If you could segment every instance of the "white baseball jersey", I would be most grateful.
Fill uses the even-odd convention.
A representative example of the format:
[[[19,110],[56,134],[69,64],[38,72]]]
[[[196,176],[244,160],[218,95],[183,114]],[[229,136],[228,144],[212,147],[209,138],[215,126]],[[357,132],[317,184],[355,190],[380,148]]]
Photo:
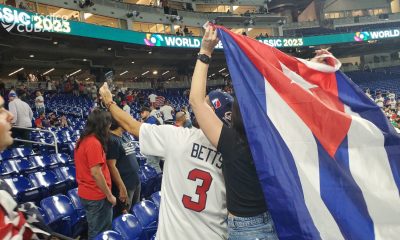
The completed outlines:
[[[161,190],[161,200],[159,216],[159,222],[156,239],[161,240],[181,239],[186,240],[215,240],[227,238],[227,225],[226,192],[222,172],[222,157],[211,144],[201,130],[194,128],[189,129],[167,125],[160,126],[147,124],[142,124],[140,130],[139,141],[142,154],[162,157],[165,161]]]
[[[150,116],[154,116],[159,121],[161,125],[163,124],[163,120],[162,115],[160,111],[161,110],[153,109],[150,114]]]

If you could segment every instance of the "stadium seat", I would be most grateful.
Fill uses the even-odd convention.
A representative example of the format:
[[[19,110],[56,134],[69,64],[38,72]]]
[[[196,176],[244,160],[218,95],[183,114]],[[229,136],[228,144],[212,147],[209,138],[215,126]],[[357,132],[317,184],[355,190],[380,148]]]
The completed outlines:
[[[37,202],[42,198],[43,194],[43,192],[41,188],[35,186],[26,178],[22,176],[18,176],[16,177],[3,179],[8,185],[12,190],[14,196],[17,201],[21,203],[24,202],[33,201]]]
[[[156,231],[157,229],[158,213],[158,209],[156,205],[152,202],[148,200],[144,200],[134,205],[131,210],[131,213],[135,215],[139,221],[142,226],[143,230],[141,235],[141,239],[146,240],[150,238]]]
[[[144,200],[134,205],[131,210],[131,213],[135,215],[143,227],[156,226],[157,224],[158,214],[158,210],[156,205],[152,201],[146,200]]]
[[[139,174],[141,182],[141,198],[146,198],[150,197],[151,194],[155,192],[154,190],[157,185],[159,180],[158,175],[155,169],[152,167],[148,165],[144,165],[139,168]]]
[[[151,199],[155,205],[159,208],[160,206],[161,196],[161,192],[159,191],[157,192],[156,192],[151,195]]]
[[[9,149],[4,151],[1,153],[2,159],[9,159],[18,158],[22,158],[35,155],[35,153],[32,149],[28,148],[12,148],[14,149]]]
[[[63,193],[67,190],[68,182],[64,180],[60,180],[55,173],[49,170],[46,171],[32,173],[28,175],[28,176],[33,185],[39,188],[45,188],[46,190],[47,196],[59,193]]]
[[[112,225],[113,230],[119,232],[123,238],[125,240],[139,240],[141,235],[142,229],[142,227],[135,215],[129,214],[123,214],[113,220]]]
[[[68,191],[67,195],[71,200],[75,209],[80,217],[85,217],[86,215],[85,211],[81,203],[80,199],[78,195],[78,190],[79,189],[75,188]]]
[[[73,164],[73,159],[71,157],[64,153],[60,153],[56,154],[52,154],[48,157],[52,158],[56,158],[58,162],[62,163],[63,164],[67,164],[72,162]]]
[[[17,167],[13,164],[9,164],[8,161],[10,160],[5,160],[0,162],[0,176],[5,177],[19,174]]]
[[[94,240],[123,240],[123,238],[120,233],[119,233],[115,231],[110,230],[101,233],[94,238]]]
[[[156,234],[154,234],[150,240],[156,240]]]
[[[46,214],[46,213],[42,208],[38,207],[37,208],[41,215],[45,223],[48,224],[49,222],[49,220]]]
[[[28,159],[21,158],[23,159],[14,159],[6,161],[4,161],[4,164],[9,166],[10,169],[13,168],[17,169],[20,174],[26,174],[31,173],[37,171],[42,168],[36,162],[27,160]]]
[[[47,216],[49,221],[49,225],[55,232],[71,237],[76,237],[86,228],[85,223],[83,219],[79,217],[73,206],[72,202],[67,196],[63,195],[55,195],[44,199],[40,202],[40,206],[45,212]]]
[[[60,179],[62,179],[68,182],[69,188],[74,188],[77,186],[76,177],[76,170],[75,166],[72,166],[68,165],[64,167],[55,168],[54,171]]]
[[[36,162],[36,164],[42,167],[47,169],[51,169],[56,168],[62,165],[63,164],[59,162],[57,158],[53,158],[48,155],[43,155],[45,156],[33,156],[29,157],[29,160],[32,161]]]

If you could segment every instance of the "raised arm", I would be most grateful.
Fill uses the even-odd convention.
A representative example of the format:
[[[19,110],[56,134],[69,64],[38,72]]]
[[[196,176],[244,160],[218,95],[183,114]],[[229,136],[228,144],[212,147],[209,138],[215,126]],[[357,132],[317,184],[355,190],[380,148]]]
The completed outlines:
[[[121,127],[130,133],[137,137],[139,137],[139,133],[140,127],[142,123],[141,123],[136,120],[131,116],[120,108],[113,102],[112,95],[108,87],[108,84],[105,82],[102,87],[101,87],[99,92],[102,98],[102,100],[105,105],[109,110],[113,117],[119,124]]]
[[[209,65],[199,60],[197,60],[193,75],[190,93],[189,101],[200,127],[213,146],[217,147],[223,124],[221,120],[217,116],[213,110],[208,104],[205,97],[206,93],[206,84]],[[211,57],[213,51],[219,40],[217,36],[217,31],[212,26],[208,26],[202,41],[202,45],[199,54],[204,54]]]

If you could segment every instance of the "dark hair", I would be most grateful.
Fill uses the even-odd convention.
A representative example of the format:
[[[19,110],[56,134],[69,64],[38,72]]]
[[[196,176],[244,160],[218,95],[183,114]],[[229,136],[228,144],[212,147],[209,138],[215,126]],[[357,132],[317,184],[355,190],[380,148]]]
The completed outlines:
[[[113,130],[111,131],[118,129],[120,126],[118,122],[112,117],[111,119],[111,123],[110,130]]]
[[[148,107],[145,106],[141,108],[140,113],[141,113],[145,111],[151,112],[151,109]]]
[[[104,151],[107,151],[107,145],[109,133],[109,129],[111,122],[111,115],[109,112],[103,111],[99,109],[94,109],[90,114],[87,119],[87,122],[82,134],[76,145],[76,149],[78,149],[81,142],[88,136],[93,134],[100,142],[102,146]]]
[[[235,97],[234,96],[233,107],[232,105],[231,125],[232,123],[231,127],[236,131],[239,136],[240,139],[239,140],[243,141],[244,145],[248,143],[246,134],[244,126],[243,119],[241,114],[240,109],[237,98]]]

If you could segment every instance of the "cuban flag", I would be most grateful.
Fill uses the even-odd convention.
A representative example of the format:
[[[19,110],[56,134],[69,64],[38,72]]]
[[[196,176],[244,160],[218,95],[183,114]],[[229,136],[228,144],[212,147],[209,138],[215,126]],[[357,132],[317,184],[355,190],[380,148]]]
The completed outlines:
[[[400,239],[400,138],[381,110],[348,78],[339,69],[341,64],[331,55],[330,65],[311,62],[287,55],[272,47],[241,35],[234,34],[222,27],[217,27],[219,36],[222,43],[235,90],[258,175],[261,182],[268,208],[271,213],[280,239],[290,240],[311,239],[327,239],[331,240],[350,239],[360,240],[385,239]]]

